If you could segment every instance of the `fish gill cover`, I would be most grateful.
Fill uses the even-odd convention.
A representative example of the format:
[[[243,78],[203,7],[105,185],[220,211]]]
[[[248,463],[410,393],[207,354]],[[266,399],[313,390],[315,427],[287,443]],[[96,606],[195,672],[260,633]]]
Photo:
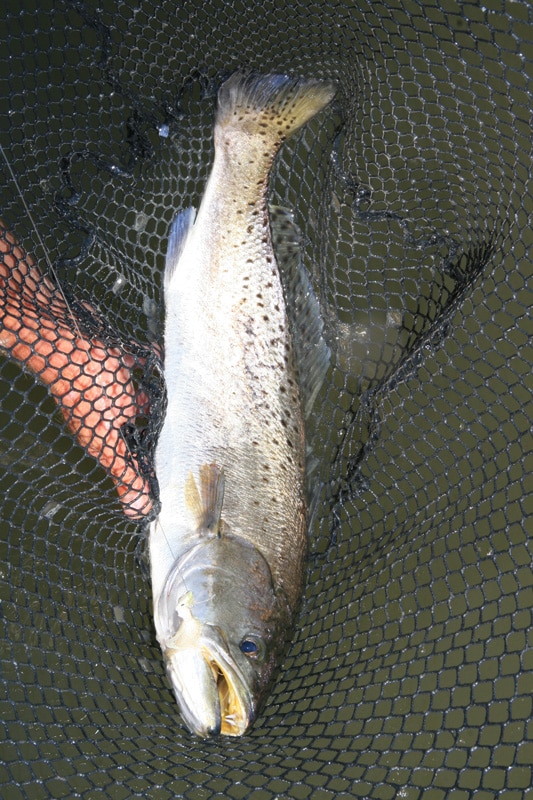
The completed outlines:
[[[93,453],[56,401],[74,376],[56,373],[45,387],[41,367],[62,371],[61,362],[21,367],[25,351],[0,360],[0,429],[2,580],[2,787],[14,798],[80,797],[331,798],[523,798],[531,788],[531,516],[527,455],[531,448],[531,117],[532,11],[529,3],[393,0],[389,3],[170,3],[7,2],[3,18],[0,75],[4,105],[0,141],[29,208],[24,207],[10,171],[3,166],[0,293],[6,350],[13,347],[18,307],[48,321],[32,330],[42,343],[73,341],[71,352],[122,355],[122,404],[105,433],[116,434],[110,459],[102,458],[107,440]],[[312,122],[280,152],[271,183],[271,205],[291,210],[302,241],[302,257],[320,306],[333,363],[307,426],[312,497],[307,588],[292,644],[267,705],[252,731],[240,740],[201,742],[183,729],[155,640],[142,526],[115,492],[139,474],[141,496],[158,501],[152,474],[153,442],[165,407],[159,361],[164,257],[170,224],[178,210],[199,204],[213,156],[212,126],[217,88],[237,68],[334,80],[338,87],[333,113]],[[113,363],[97,360],[103,379]],[[144,414],[130,417],[132,398]]]

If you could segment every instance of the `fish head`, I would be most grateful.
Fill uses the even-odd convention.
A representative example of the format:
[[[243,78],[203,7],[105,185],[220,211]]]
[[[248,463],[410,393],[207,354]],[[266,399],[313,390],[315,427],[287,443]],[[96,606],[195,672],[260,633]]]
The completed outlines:
[[[194,546],[177,560],[167,579],[155,609],[154,619],[168,674],[182,717],[192,733],[204,737],[220,734],[241,736],[252,724],[265,698],[286,646],[292,623],[292,611],[283,590],[275,587],[267,561],[256,547],[237,537],[226,535],[211,537]]]

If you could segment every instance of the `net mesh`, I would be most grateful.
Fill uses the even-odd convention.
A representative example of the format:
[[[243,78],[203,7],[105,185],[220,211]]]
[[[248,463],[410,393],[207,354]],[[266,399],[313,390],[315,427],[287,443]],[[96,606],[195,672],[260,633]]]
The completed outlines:
[[[0,783],[7,798],[230,798],[326,800],[335,797],[514,800],[532,796],[531,511],[531,262],[532,258],[531,113],[533,48],[532,6],[508,0],[458,4],[452,0],[361,2],[109,2],[7,1],[2,25],[0,139],[13,173],[3,164],[0,245],[0,439],[2,559],[2,667]],[[211,161],[213,116],[217,87],[241,66],[337,80],[336,104],[283,148],[271,183],[272,203],[291,208],[303,236],[303,256],[320,301],[334,362],[308,427],[314,493],[308,582],[296,633],[269,702],[251,733],[241,739],[200,741],[182,726],[153,631],[149,582],[143,564],[143,518],[157,494],[149,458],[164,402],[160,365],[161,281],[168,228],[178,210],[199,203]]]

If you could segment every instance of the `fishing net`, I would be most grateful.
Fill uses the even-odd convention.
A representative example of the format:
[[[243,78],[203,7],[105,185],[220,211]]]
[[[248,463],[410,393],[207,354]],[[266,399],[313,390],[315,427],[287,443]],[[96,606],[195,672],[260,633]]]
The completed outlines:
[[[531,330],[532,188],[531,184],[532,8],[530,3],[490,0],[483,5],[449,0],[201,2],[8,0],[4,7],[0,61],[1,97],[0,140],[12,171],[3,163],[0,241],[0,424],[2,609],[1,784],[5,798],[231,798],[324,800],[338,797],[509,800],[532,797],[531,498]],[[291,209],[302,234],[302,255],[321,306],[333,362],[308,426],[312,503],[308,581],[294,639],[263,714],[245,738],[198,740],[184,729],[166,678],[152,623],[150,587],[144,562],[145,523],[158,499],[151,458],[165,399],[161,371],[161,279],[169,226],[177,211],[199,203],[212,158],[212,127],[217,88],[238,67],[335,79],[339,86],[335,103],[284,146],[271,180],[271,203]]]

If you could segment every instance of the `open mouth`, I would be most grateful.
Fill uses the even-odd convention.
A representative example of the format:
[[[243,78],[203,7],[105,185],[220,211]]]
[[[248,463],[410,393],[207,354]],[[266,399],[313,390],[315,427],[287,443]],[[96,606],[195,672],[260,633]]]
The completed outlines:
[[[238,736],[245,731],[250,722],[249,711],[234,684],[235,676],[229,674],[227,670],[212,658],[207,658],[216,684],[220,710],[220,734]]]
[[[179,609],[183,617],[174,634],[160,640],[170,681],[184,721],[191,731],[197,735],[204,737],[220,734],[239,737],[247,730],[254,718],[255,705],[253,692],[221,631],[213,625],[204,625],[195,618],[186,603],[187,595]]]

